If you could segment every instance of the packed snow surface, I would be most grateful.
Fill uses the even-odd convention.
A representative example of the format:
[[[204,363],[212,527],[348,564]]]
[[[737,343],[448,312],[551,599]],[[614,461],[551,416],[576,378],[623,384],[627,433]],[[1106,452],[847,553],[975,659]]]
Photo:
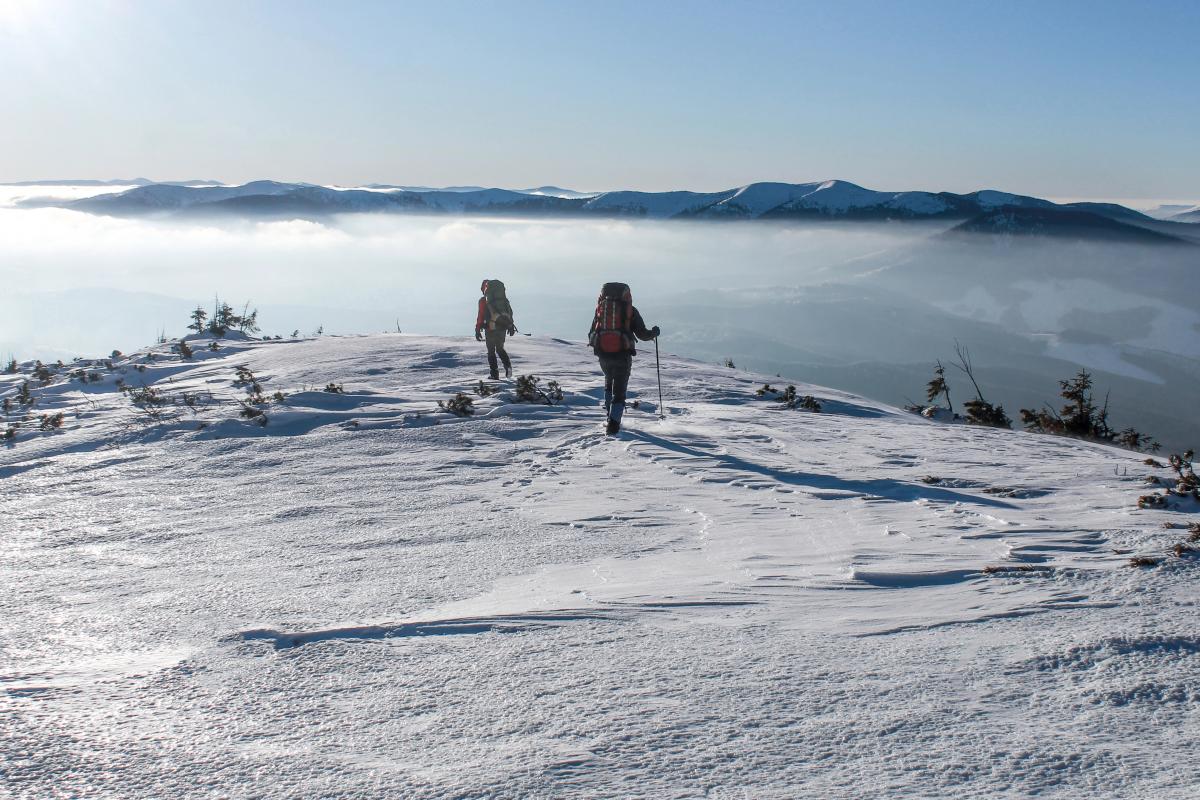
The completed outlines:
[[[0,795],[16,797],[821,797],[1195,797],[1200,779],[1193,746],[1200,729],[1200,646],[1195,603],[1196,557],[1167,555],[1196,514],[1136,509],[1146,473],[1142,455],[1070,440],[940,423],[811,385],[822,412],[789,410],[753,391],[770,378],[666,356],[663,361],[664,419],[659,419],[653,348],[637,356],[626,428],[616,439],[601,435],[601,376],[583,344],[518,336],[510,345],[517,372],[561,383],[562,404],[517,403],[509,381],[462,419],[436,406],[485,375],[482,347],[472,340],[380,335],[276,341],[193,341],[190,361],[164,345],[110,362],[76,364],[91,381],[33,383],[32,418],[0,452]],[[235,367],[246,366],[266,398],[266,424],[241,417],[254,382],[236,382]],[[12,398],[32,365],[0,378],[0,391]],[[65,413],[61,430],[37,431],[39,414]],[[1131,554],[1161,559],[1155,568],[1128,567]],[[150,388],[159,404],[135,406],[129,398]]]

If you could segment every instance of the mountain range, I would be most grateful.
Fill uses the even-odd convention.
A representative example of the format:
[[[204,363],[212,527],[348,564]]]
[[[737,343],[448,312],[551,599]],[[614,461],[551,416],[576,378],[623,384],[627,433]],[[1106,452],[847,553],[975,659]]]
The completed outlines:
[[[205,185],[199,181],[149,183],[122,191],[78,199],[29,199],[23,205],[55,206],[111,216],[174,215],[200,216],[313,217],[362,212],[542,216],[583,216],[699,220],[766,220],[898,222],[929,221],[962,222],[955,230],[960,233],[1026,234],[1111,239],[1152,243],[1179,243],[1196,234],[1190,223],[1200,222],[1200,208],[1161,220],[1117,204],[1088,202],[1060,204],[1040,198],[986,189],[965,194],[923,191],[879,192],[840,179],[799,184],[761,182],[717,192],[670,191],[666,192],[614,191],[591,194],[550,185],[522,190],[461,186],[442,188],[380,184],[349,188],[261,180],[235,186]]]

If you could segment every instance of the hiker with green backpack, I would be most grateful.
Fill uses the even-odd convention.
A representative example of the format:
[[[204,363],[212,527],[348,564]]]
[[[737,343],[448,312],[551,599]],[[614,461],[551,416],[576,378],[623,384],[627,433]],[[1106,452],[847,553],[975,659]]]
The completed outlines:
[[[511,305],[507,299],[505,287],[502,281],[495,279],[486,279],[482,282],[475,329],[475,337],[477,341],[485,341],[491,380],[499,379],[497,355],[505,367],[505,377],[511,377],[512,371],[511,362],[504,345],[506,335],[515,335],[517,331]]]
[[[632,358],[636,353],[635,340],[649,341],[657,338],[660,333],[659,326],[647,329],[640,313],[632,304],[631,290],[626,283],[604,283],[599,297],[588,340],[598,358],[605,377],[604,404],[607,418],[606,433],[613,437],[620,431],[621,421],[626,404],[626,394],[632,366]]]

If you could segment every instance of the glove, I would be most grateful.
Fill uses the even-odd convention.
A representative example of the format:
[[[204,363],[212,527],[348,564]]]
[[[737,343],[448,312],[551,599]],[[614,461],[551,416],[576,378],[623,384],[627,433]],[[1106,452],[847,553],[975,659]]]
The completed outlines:
[[[476,341],[482,341],[483,339],[480,329],[476,329],[475,332],[475,337]]]
[[[509,336],[515,336],[517,332],[517,330],[515,326],[513,326],[509,328],[507,332]]]
[[[653,338],[657,338],[660,334],[660,328],[656,325],[651,329],[651,333]]]

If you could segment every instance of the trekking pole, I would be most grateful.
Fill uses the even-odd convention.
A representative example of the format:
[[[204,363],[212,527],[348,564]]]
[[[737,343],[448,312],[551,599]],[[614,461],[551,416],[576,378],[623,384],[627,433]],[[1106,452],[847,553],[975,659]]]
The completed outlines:
[[[656,335],[655,340],[656,362],[656,371],[658,383],[659,405],[659,420],[665,419],[662,392],[661,372],[659,354],[659,349],[658,338]]]

